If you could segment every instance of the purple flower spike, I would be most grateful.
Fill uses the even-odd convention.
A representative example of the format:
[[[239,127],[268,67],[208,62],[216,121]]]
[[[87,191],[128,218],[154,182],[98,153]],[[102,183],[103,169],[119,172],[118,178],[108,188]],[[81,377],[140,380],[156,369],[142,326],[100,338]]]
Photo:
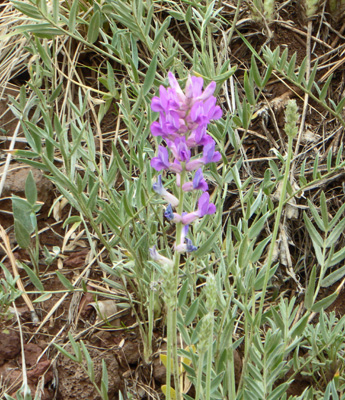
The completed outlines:
[[[162,177],[163,176],[159,175],[156,183],[154,183],[152,187],[155,192],[160,195],[168,202],[174,207],[177,207],[179,203],[179,200],[173,195],[167,191],[164,187],[162,183]]]
[[[157,157],[154,157],[151,161],[151,166],[157,171],[159,171],[163,169],[168,169],[170,166],[168,150],[164,147],[163,146],[159,146],[159,149]]]

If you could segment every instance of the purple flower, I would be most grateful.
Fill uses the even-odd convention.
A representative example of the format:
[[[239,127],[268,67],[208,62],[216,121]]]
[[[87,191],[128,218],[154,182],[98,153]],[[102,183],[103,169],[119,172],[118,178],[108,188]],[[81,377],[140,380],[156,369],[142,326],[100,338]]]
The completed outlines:
[[[181,104],[185,103],[186,99],[186,97],[181,88],[175,77],[171,72],[168,73],[168,78],[170,86],[175,90],[177,97]]]
[[[208,190],[208,185],[204,178],[203,179],[203,174],[201,168],[199,168],[196,172],[193,179],[193,182],[187,182],[184,184],[183,184],[182,188],[185,192],[193,190],[200,190],[204,191]]]
[[[176,246],[176,251],[180,253],[185,252],[192,252],[197,250],[199,248],[196,246],[194,246],[192,240],[188,238],[186,238],[185,241],[185,243],[182,243]]]
[[[155,136],[162,136],[163,138],[167,138],[173,140],[178,134],[179,129],[183,131],[186,129],[184,125],[182,127],[181,125],[179,116],[176,112],[172,111],[165,115],[164,113],[160,113],[160,117],[158,121],[153,122],[151,125],[151,133]]]
[[[221,160],[221,154],[217,151],[215,151],[215,141],[209,136],[207,136],[207,140],[205,140],[206,143],[204,144],[203,149],[203,156],[200,158],[189,161],[186,165],[186,170],[188,171],[192,171],[197,169],[206,164],[213,162],[217,162]]]
[[[201,218],[205,215],[209,214],[210,215],[215,213],[216,212],[216,208],[214,204],[213,203],[209,203],[209,193],[205,191],[200,197],[198,201],[198,210],[187,214],[183,216],[182,217],[182,223],[185,224],[189,224],[195,220],[199,218]]]
[[[178,109],[179,105],[178,100],[176,96],[176,92],[172,89],[170,88],[166,89],[161,85],[159,89],[159,97],[155,96],[152,100],[151,105],[151,109],[156,112],[161,112],[168,113],[170,109]]]
[[[218,106],[216,106],[216,98],[212,96],[212,97],[209,98],[203,103],[204,113],[209,121],[211,120],[215,120],[220,119],[222,115],[222,111],[220,107]]]
[[[166,140],[168,146],[172,152],[174,156],[176,161],[181,162],[187,162],[190,160],[191,154],[190,148],[187,145],[185,137],[177,137],[174,142],[169,140]]]
[[[179,200],[173,195],[165,189],[162,183],[162,177],[163,176],[159,175],[156,183],[154,183],[152,187],[155,192],[160,195],[168,202],[174,207],[177,207],[179,203]]]
[[[208,99],[208,98],[212,96],[216,88],[216,84],[213,80],[205,89],[203,93],[200,96],[198,100],[202,100],[204,101]]]
[[[202,95],[203,79],[202,77],[198,77],[192,76],[189,75],[187,81],[185,89],[186,96],[188,99],[197,98]]]
[[[182,231],[180,240],[180,244],[176,245],[175,248],[177,252],[192,252],[198,249],[197,248],[197,247],[193,245],[192,241],[186,237],[188,233],[189,227],[189,225],[184,225]],[[186,213],[182,214],[185,215],[186,215]]]
[[[204,145],[203,150],[203,156],[202,158],[204,162],[204,164],[207,164],[213,162],[217,162],[221,160],[221,154],[217,151],[215,151],[215,142],[210,136],[206,144]]]
[[[172,206],[173,205],[169,204],[166,209],[164,213],[164,215],[169,221],[174,222],[176,223],[181,222],[182,218],[181,215],[178,214],[173,212]]]
[[[157,171],[159,171],[163,169],[168,169],[170,166],[168,150],[164,147],[163,146],[159,146],[158,155],[151,160],[151,166]]]
[[[156,247],[157,246],[153,246],[153,247],[149,249],[150,255],[152,259],[158,263],[163,266],[167,265],[171,267],[173,267],[174,264],[172,260],[171,260],[166,257],[162,256],[157,252]]]

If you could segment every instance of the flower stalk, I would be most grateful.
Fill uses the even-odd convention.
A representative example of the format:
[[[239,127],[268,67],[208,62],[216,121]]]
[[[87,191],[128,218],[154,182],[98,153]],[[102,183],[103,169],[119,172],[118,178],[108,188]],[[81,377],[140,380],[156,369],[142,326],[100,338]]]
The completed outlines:
[[[216,99],[213,94],[217,85],[212,81],[203,91],[203,79],[199,77],[188,77],[184,92],[174,76],[170,71],[168,75],[170,87],[159,86],[159,96],[152,97],[151,109],[159,114],[159,119],[151,124],[151,135],[161,137],[166,145],[159,145],[157,156],[151,160],[151,165],[157,172],[166,171],[176,174],[177,197],[164,188],[162,175],[158,176],[157,182],[153,186],[153,190],[168,202],[164,215],[168,221],[176,224],[175,237],[175,242],[173,246],[173,259],[169,259],[159,254],[154,247],[149,250],[152,258],[170,272],[165,274],[165,281],[162,286],[167,307],[167,359],[166,398],[170,400],[172,396],[171,381],[171,374],[174,378],[175,391],[174,396],[177,400],[182,399],[180,385],[177,333],[177,296],[179,284],[179,269],[182,252],[187,255],[197,249],[189,235],[189,225],[198,219],[216,212],[216,206],[209,201],[208,185],[203,176],[203,167],[209,163],[221,161],[221,154],[215,150],[215,141],[207,132],[207,126],[211,120],[219,119],[222,114],[220,107],[216,105]],[[199,198],[197,210],[188,213],[184,212],[186,193],[192,191],[202,192]],[[202,147],[202,154],[198,151]]]

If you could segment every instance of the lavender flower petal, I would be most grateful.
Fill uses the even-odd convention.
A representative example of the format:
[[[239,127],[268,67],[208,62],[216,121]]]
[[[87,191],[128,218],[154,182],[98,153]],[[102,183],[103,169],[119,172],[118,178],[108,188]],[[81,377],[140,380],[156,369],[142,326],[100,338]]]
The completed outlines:
[[[209,203],[209,199],[210,197],[208,192],[204,192],[200,197],[198,201],[198,208],[197,213],[200,218],[207,214],[212,214],[216,212],[216,208],[214,204],[213,203]]]
[[[163,146],[159,146],[159,149],[157,157],[154,157],[151,161],[151,165],[155,170],[159,171],[163,169],[168,169],[170,166],[168,150],[164,147]]]
[[[193,179],[193,189],[196,190],[200,190],[204,191],[208,190],[208,185],[203,176],[203,174],[201,168],[199,168],[196,172]]]

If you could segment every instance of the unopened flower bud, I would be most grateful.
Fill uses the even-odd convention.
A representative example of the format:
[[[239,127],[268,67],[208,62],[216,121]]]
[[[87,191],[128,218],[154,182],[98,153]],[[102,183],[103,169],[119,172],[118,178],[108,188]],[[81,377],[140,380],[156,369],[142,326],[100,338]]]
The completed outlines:
[[[298,106],[297,105],[296,100],[289,100],[286,107],[285,116],[285,131],[288,136],[293,138],[297,135],[298,131],[297,122],[299,118],[298,110]]]

